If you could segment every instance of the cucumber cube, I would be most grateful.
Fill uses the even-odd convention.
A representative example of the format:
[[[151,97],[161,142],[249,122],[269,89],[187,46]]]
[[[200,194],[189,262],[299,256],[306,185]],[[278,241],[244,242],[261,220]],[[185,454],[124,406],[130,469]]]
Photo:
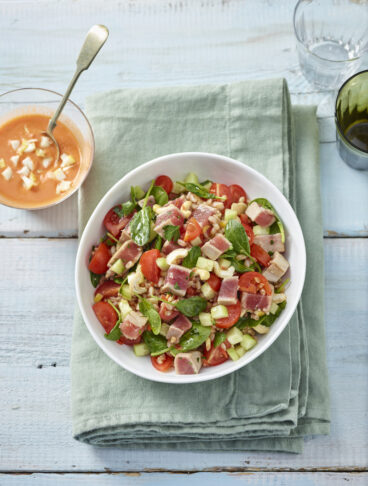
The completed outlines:
[[[157,266],[163,271],[165,271],[169,269],[169,265],[165,257],[159,257],[161,258],[157,258],[156,263]]]
[[[128,300],[127,301],[131,300],[132,296],[132,293],[129,285],[128,284],[123,284],[120,290],[120,293],[124,299]]]
[[[150,352],[146,344],[142,342],[142,343],[137,344],[133,345],[133,349],[134,353],[137,357],[141,357],[146,356],[150,354]]]
[[[199,257],[197,261],[196,266],[197,268],[206,270],[210,273],[213,269],[214,263],[212,260],[207,259],[203,257]]]
[[[247,334],[246,333],[243,337],[241,344],[245,351],[248,351],[254,347],[257,343],[256,339],[253,337]]]
[[[229,220],[236,219],[238,215],[237,216],[237,211],[229,209],[225,209],[225,214],[224,218],[225,222],[228,222]]]
[[[119,275],[121,275],[124,273],[125,269],[125,267],[121,259],[118,259],[110,268],[113,272]]]
[[[202,285],[201,290],[202,294],[206,300],[210,300],[215,297],[216,293],[210,286],[207,282]]]
[[[235,345],[241,343],[244,335],[243,334],[237,327],[234,327],[230,329],[227,334],[227,340],[228,340],[230,344]]]
[[[269,227],[263,227],[259,225],[255,225],[253,228],[253,231],[255,236],[260,235],[266,235],[270,233],[270,231]]]
[[[230,358],[234,361],[238,360],[239,358],[237,351],[233,348],[229,348],[228,350],[227,348],[227,352]]]
[[[210,327],[211,326],[213,325],[213,320],[210,313],[207,313],[203,312],[199,314],[199,320],[201,324],[201,325]]]
[[[185,177],[184,183],[190,183],[199,184],[199,180],[197,175],[195,173],[191,172]]]
[[[218,305],[211,308],[211,315],[213,319],[219,319],[223,318],[228,317],[228,310],[226,306],[222,305]]]

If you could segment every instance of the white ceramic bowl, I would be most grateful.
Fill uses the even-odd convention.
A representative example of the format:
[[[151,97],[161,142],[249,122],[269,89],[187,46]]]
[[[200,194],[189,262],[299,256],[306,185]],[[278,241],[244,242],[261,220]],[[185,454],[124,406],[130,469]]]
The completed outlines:
[[[266,351],[286,327],[295,310],[301,296],[304,283],[306,267],[306,255],[304,239],[300,225],[296,216],[288,201],[272,183],[257,171],[240,162],[220,155],[193,152],[167,155],[150,161],[131,171],[110,189],[97,206],[90,218],[81,238],[77,255],[75,279],[78,302],[86,325],[96,342],[105,353],[118,364],[127,370],[141,377],[154,381],[179,384],[212,380],[232,372],[246,365]],[[227,184],[235,183],[243,186],[250,198],[265,197],[272,203],[284,223],[286,235],[286,257],[290,264],[289,276],[291,281],[287,291],[287,306],[280,316],[271,327],[269,333],[259,337],[258,344],[237,361],[229,360],[219,366],[204,368],[196,375],[177,375],[173,372],[162,373],[153,368],[149,357],[136,357],[131,347],[117,344],[104,338],[104,330],[98,321],[92,309],[94,289],[91,284],[87,266],[91,248],[105,232],[102,222],[105,214],[113,206],[129,198],[131,185],[139,185],[147,189],[151,181],[161,174],[166,174],[174,180],[181,180],[189,172],[195,172],[201,181],[208,179]]]

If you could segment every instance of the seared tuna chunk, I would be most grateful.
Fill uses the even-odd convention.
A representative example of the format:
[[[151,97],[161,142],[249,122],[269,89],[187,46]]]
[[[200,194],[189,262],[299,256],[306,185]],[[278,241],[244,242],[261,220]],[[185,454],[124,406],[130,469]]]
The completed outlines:
[[[274,223],[276,219],[273,212],[270,210],[262,207],[256,202],[252,202],[248,207],[246,211],[246,215],[253,221],[257,224],[264,227],[269,227]]]
[[[230,248],[231,244],[221,233],[216,236],[206,243],[205,243],[201,249],[203,255],[213,260],[217,260],[220,256]]]
[[[143,316],[140,312],[131,311],[127,315],[123,321],[119,326],[122,333],[127,339],[134,340],[138,338],[143,332],[145,328],[147,322],[147,318]]]
[[[192,326],[191,322],[188,318],[181,314],[180,314],[170,326],[166,336],[168,344],[168,346],[172,346],[173,344],[177,344],[184,333],[188,331]]]
[[[181,353],[177,354],[175,358],[174,363],[175,370],[177,374],[198,374],[199,371],[202,365],[201,352],[197,351],[191,351],[193,352]]]
[[[218,304],[227,305],[232,305],[237,303],[237,295],[239,278],[236,276],[234,277],[229,277],[222,280],[219,294],[218,299]]]
[[[275,253],[276,251],[281,252],[285,252],[285,247],[282,241],[282,237],[280,233],[275,234],[265,235],[257,235],[254,239],[254,243],[262,247],[266,252],[270,252]]]
[[[285,274],[289,267],[289,263],[279,252],[275,252],[272,258],[268,267],[263,271],[263,275],[271,282],[276,282]]]
[[[189,283],[189,276],[192,270],[178,265],[174,264],[170,266],[166,276],[164,285],[161,292],[170,292],[176,295],[181,296],[185,296]]]

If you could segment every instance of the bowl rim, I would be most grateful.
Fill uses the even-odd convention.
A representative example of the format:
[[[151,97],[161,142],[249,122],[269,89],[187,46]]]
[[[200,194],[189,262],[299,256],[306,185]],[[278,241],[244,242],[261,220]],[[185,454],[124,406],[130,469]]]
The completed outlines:
[[[73,195],[79,189],[86,179],[91,169],[93,163],[95,152],[95,140],[93,130],[91,124],[83,111],[77,103],[76,103],[69,98],[65,104],[69,103],[73,105],[81,114],[85,120],[89,129],[91,136],[91,160],[86,171],[84,175],[81,179],[78,185],[76,185],[72,191],[67,193],[64,197],[46,205],[31,207],[10,204],[9,202],[0,201],[0,204],[7,207],[24,210],[35,211],[49,208],[61,203]],[[32,87],[25,87],[6,91],[6,92],[0,94],[0,103],[2,97],[8,95],[12,93],[23,91],[39,91],[51,93],[58,96],[61,98],[65,95],[49,89],[44,88]]]
[[[239,369],[253,361],[269,348],[285,329],[299,304],[305,281],[306,269],[306,248],[303,233],[298,219],[291,205],[287,199],[277,187],[261,173],[246,164],[226,156],[205,152],[179,152],[158,157],[140,165],[127,173],[112,186],[100,200],[91,214],[80,238],[75,262],[75,286],[78,305],[87,328],[97,344],[107,356],[124,369],[140,377],[151,381],[174,384],[181,384],[196,383],[213,380],[229,374]],[[129,363],[124,365],[110,353],[106,343],[102,341],[101,337],[94,329],[87,316],[82,303],[82,290],[80,286],[81,274],[85,265],[84,255],[85,241],[92,226],[95,226],[95,218],[100,208],[111,196],[115,191],[117,187],[124,183],[127,178],[133,178],[138,171],[150,168],[162,161],[172,159],[189,158],[187,157],[212,158],[221,163],[229,163],[235,165],[241,170],[245,168],[262,181],[271,186],[278,196],[288,207],[294,219],[293,224],[294,230],[299,233],[301,244],[301,254],[298,261],[300,268],[300,282],[294,303],[285,307],[283,323],[270,338],[265,347],[257,346],[253,349],[254,353],[248,360],[244,360],[246,355],[236,361],[232,361],[232,366],[225,369],[219,365],[214,375],[209,377],[204,373],[190,375],[167,375],[163,373],[154,376],[138,371]]]

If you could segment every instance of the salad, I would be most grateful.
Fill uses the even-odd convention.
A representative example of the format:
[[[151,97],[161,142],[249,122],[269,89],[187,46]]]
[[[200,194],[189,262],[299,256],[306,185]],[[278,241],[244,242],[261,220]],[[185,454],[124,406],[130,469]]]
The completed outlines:
[[[118,344],[132,346],[136,357],[150,356],[152,364],[157,370],[164,372],[174,368],[177,374],[197,374],[202,367],[215,366],[229,360],[237,360],[256,345],[258,336],[267,333],[286,305],[285,287],[289,279],[282,281],[290,265],[283,255],[285,248],[285,234],[283,224],[271,203],[265,198],[249,199],[244,189],[237,184],[227,185],[210,181],[200,182],[195,174],[191,173],[182,181],[174,182],[166,175],[159,175],[146,192],[138,186],[131,187],[130,199],[111,208],[104,217],[103,223],[106,233],[92,249],[88,266],[95,291],[93,309],[97,318],[105,330],[105,338]]]

